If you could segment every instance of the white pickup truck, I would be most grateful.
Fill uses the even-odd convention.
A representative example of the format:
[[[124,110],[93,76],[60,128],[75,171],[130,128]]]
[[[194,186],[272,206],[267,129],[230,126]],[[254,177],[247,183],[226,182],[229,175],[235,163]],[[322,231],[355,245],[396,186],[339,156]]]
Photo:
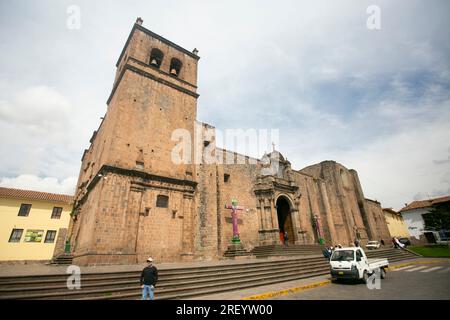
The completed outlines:
[[[386,278],[386,270],[388,267],[388,259],[368,259],[363,249],[359,247],[349,247],[347,248],[341,248],[334,251],[330,259],[330,271],[333,283],[334,282],[340,279],[350,279],[363,280],[366,284],[370,276],[375,272],[379,271],[381,279]]]

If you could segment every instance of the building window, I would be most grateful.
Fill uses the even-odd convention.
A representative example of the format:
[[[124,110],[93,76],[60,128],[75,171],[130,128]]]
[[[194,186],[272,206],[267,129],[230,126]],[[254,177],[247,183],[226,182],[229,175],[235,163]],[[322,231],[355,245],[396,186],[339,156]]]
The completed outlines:
[[[27,217],[28,216],[32,205],[30,204],[21,204],[18,215],[19,216]]]
[[[159,69],[162,63],[162,61],[164,56],[162,52],[158,49],[154,48],[155,49],[152,49],[150,57],[150,65],[155,67]]]
[[[54,207],[52,212],[51,219],[60,219],[61,217],[62,212],[63,208],[61,207]]]
[[[20,242],[21,237],[23,233],[23,229],[13,229],[11,234],[10,237],[9,242],[16,242],[14,243]]]
[[[164,195],[158,195],[157,197],[156,206],[162,208],[168,208],[169,197]]]
[[[227,183],[229,182],[230,178],[230,174],[224,174],[224,182]]]
[[[170,70],[170,74],[173,76],[178,77],[180,74],[181,69],[182,65],[181,61],[175,58],[173,58],[171,59]]]
[[[43,233],[44,235],[44,230],[27,230],[26,234],[25,235],[25,242],[38,243],[39,243],[42,241]]]
[[[46,234],[45,241],[45,243],[54,243],[56,236],[57,231],[52,230],[48,230]]]

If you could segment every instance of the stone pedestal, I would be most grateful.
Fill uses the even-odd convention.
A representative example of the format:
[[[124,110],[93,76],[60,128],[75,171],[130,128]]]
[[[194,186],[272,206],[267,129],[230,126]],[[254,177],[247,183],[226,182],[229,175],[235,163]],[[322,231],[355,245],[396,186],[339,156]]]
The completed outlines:
[[[224,254],[224,257],[229,258],[235,259],[239,257],[246,257],[251,255],[251,253],[245,249],[242,243],[233,243],[228,246],[227,250]]]

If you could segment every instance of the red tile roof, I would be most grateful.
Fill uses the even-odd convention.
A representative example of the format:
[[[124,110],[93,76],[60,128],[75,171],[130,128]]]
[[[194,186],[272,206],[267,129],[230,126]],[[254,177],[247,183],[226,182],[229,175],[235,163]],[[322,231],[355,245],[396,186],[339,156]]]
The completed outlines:
[[[442,197],[431,199],[425,200],[415,201],[407,205],[398,212],[402,212],[416,209],[429,207],[435,204],[445,202],[449,202],[450,200],[450,196],[444,196],[446,197]]]
[[[70,195],[58,194],[42,192],[28,190],[16,189],[0,187],[0,198],[13,198],[20,199],[37,200],[44,201],[57,202],[69,204],[73,201],[74,197]]]
[[[390,213],[391,214],[399,216],[401,216],[401,214],[400,213],[396,211],[391,208],[383,208],[382,210]]]

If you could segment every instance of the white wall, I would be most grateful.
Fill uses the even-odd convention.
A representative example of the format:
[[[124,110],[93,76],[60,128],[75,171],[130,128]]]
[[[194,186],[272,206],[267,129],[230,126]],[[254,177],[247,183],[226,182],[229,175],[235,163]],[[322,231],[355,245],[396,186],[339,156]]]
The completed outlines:
[[[418,208],[420,209],[415,209],[403,212],[401,214],[411,237],[416,237],[414,238],[419,239],[420,237],[424,232],[424,228],[425,226],[424,221],[422,217],[422,214],[426,214],[429,210],[429,208]]]

